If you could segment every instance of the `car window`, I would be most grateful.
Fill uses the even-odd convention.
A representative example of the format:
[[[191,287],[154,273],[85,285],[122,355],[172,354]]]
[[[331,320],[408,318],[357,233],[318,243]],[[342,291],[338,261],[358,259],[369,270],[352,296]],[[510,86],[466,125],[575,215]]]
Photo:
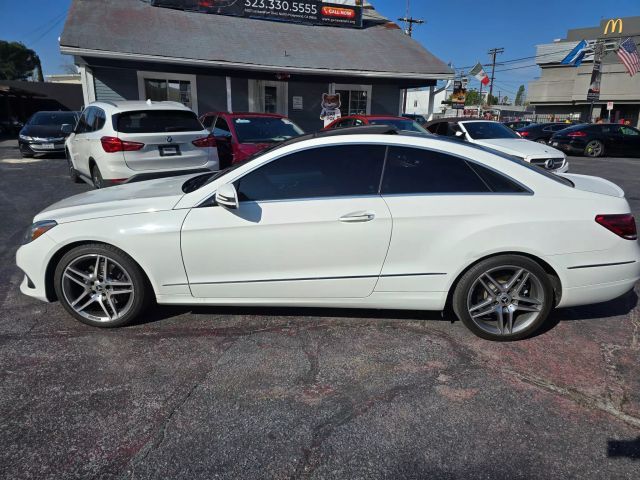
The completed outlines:
[[[468,162],[468,165],[478,174],[491,190],[493,193],[524,193],[529,191],[527,189],[511,179],[500,173],[496,172],[496,171],[473,162]]]
[[[560,125],[555,125],[551,127],[551,130],[554,132],[556,132],[567,128],[568,126],[568,124],[562,124]]]
[[[600,129],[602,133],[609,134],[620,134],[620,127],[617,125],[600,125],[599,128]]]
[[[290,120],[286,118],[274,117],[267,116],[263,117],[259,116],[249,116],[245,117],[239,117],[232,120],[239,143],[275,143],[284,141],[304,134],[303,130]]]
[[[212,132],[214,136],[227,137],[231,136],[230,128],[227,122],[223,117],[219,116],[217,118]]]
[[[314,148],[294,153],[275,160],[249,173],[234,183],[241,201],[259,201],[327,197],[373,195],[378,194],[380,180],[386,147],[381,145],[341,145]]]
[[[496,139],[520,138],[517,133],[501,124],[496,122],[492,122],[488,121],[484,122],[480,121],[481,122],[465,122],[462,124],[471,138],[475,140]]]
[[[640,132],[632,128],[624,126],[625,127],[620,127],[620,130],[623,135],[628,136],[636,136],[640,135]]]
[[[87,117],[91,110],[92,110],[91,106],[83,111],[80,117],[76,126],[75,131],[76,134],[80,134],[84,133],[88,131],[89,127],[87,123]]]
[[[408,119],[373,119],[369,121],[369,125],[387,125],[395,127],[402,131],[406,131],[422,133],[430,133],[416,122],[412,120]]]
[[[358,119],[354,119],[353,124],[355,126],[360,126],[364,125],[364,122],[362,120]]]
[[[93,131],[97,131],[102,129],[104,126],[106,122],[106,116],[105,112],[101,109],[97,108],[95,108],[95,113],[93,125]]]
[[[75,124],[76,120],[75,112],[65,112],[62,111],[58,112],[39,112],[33,115],[28,121],[28,125],[38,125],[61,126],[64,124]]]
[[[390,147],[387,159],[382,185],[382,194],[414,194],[485,193],[490,191],[487,185],[463,159],[443,153],[429,150],[406,147]]]
[[[216,116],[210,115],[203,117],[202,123],[205,128],[209,130],[213,127],[213,124],[215,117]]]
[[[181,110],[141,110],[139,111],[128,111],[116,115],[114,119],[114,125],[117,131],[124,133],[160,133],[177,132],[198,132],[203,130],[203,128],[194,112]]]

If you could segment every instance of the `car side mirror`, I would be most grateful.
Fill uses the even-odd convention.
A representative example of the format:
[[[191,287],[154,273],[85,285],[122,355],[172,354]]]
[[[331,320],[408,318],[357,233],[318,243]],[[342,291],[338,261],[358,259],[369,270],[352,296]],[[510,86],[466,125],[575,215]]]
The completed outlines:
[[[455,136],[459,138],[462,138],[464,136],[464,132],[463,132],[459,130],[455,132]]]
[[[66,135],[72,134],[74,129],[73,126],[70,124],[63,124],[61,127],[61,132]]]
[[[226,184],[219,187],[216,193],[215,198],[217,204],[223,207],[230,209],[239,209],[239,201],[237,192],[233,184]]]

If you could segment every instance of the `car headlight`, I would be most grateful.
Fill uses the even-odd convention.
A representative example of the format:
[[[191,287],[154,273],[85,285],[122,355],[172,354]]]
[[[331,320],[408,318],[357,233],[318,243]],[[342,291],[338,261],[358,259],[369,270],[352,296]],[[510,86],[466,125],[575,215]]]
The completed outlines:
[[[33,137],[25,135],[19,134],[19,138],[24,141],[33,141]]]
[[[23,244],[27,244],[35,240],[42,235],[57,225],[57,222],[52,220],[45,220],[36,222],[30,226],[25,235]]]

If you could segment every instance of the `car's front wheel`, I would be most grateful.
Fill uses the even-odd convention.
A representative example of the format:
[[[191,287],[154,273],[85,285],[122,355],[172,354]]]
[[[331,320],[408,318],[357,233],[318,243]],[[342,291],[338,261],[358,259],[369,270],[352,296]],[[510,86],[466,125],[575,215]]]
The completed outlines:
[[[548,275],[538,263],[526,257],[517,255],[503,255],[484,260],[475,265],[466,272],[459,281],[453,296],[453,308],[455,313],[472,332],[482,338],[499,341],[509,341],[522,339],[530,336],[544,324],[553,306],[554,298],[554,290]]]
[[[89,325],[101,327],[116,327],[130,323],[144,310],[150,298],[150,294],[144,274],[134,260],[122,251],[110,245],[98,244],[90,244],[77,247],[66,253],[57,265],[54,275],[54,286],[57,297],[63,306],[74,318]]]

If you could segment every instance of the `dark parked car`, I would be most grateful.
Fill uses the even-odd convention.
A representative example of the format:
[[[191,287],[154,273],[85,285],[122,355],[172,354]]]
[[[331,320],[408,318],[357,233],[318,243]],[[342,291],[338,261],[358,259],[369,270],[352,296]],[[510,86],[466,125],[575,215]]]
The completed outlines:
[[[547,144],[553,135],[561,130],[571,127],[571,124],[563,123],[541,123],[539,124],[533,124],[516,130],[522,138],[544,144]]]
[[[550,141],[550,145],[568,153],[581,154],[591,157],[600,157],[606,155],[635,156],[640,156],[640,130],[629,126],[613,124],[582,124],[567,128],[553,135]]]
[[[329,130],[350,127],[356,127],[366,125],[386,125],[395,127],[399,130],[426,134],[428,133],[418,122],[406,117],[400,117],[388,115],[350,115],[337,119],[325,127],[323,130]]]
[[[513,130],[517,130],[534,124],[534,122],[526,120],[516,120],[518,121],[502,122],[502,124]]]
[[[42,111],[34,114],[20,131],[18,141],[20,151],[23,158],[32,157],[37,153],[64,153],[65,149],[65,141],[69,134],[63,132],[63,125],[71,125],[67,130],[71,131],[75,125],[79,116],[79,112],[61,111]]]

